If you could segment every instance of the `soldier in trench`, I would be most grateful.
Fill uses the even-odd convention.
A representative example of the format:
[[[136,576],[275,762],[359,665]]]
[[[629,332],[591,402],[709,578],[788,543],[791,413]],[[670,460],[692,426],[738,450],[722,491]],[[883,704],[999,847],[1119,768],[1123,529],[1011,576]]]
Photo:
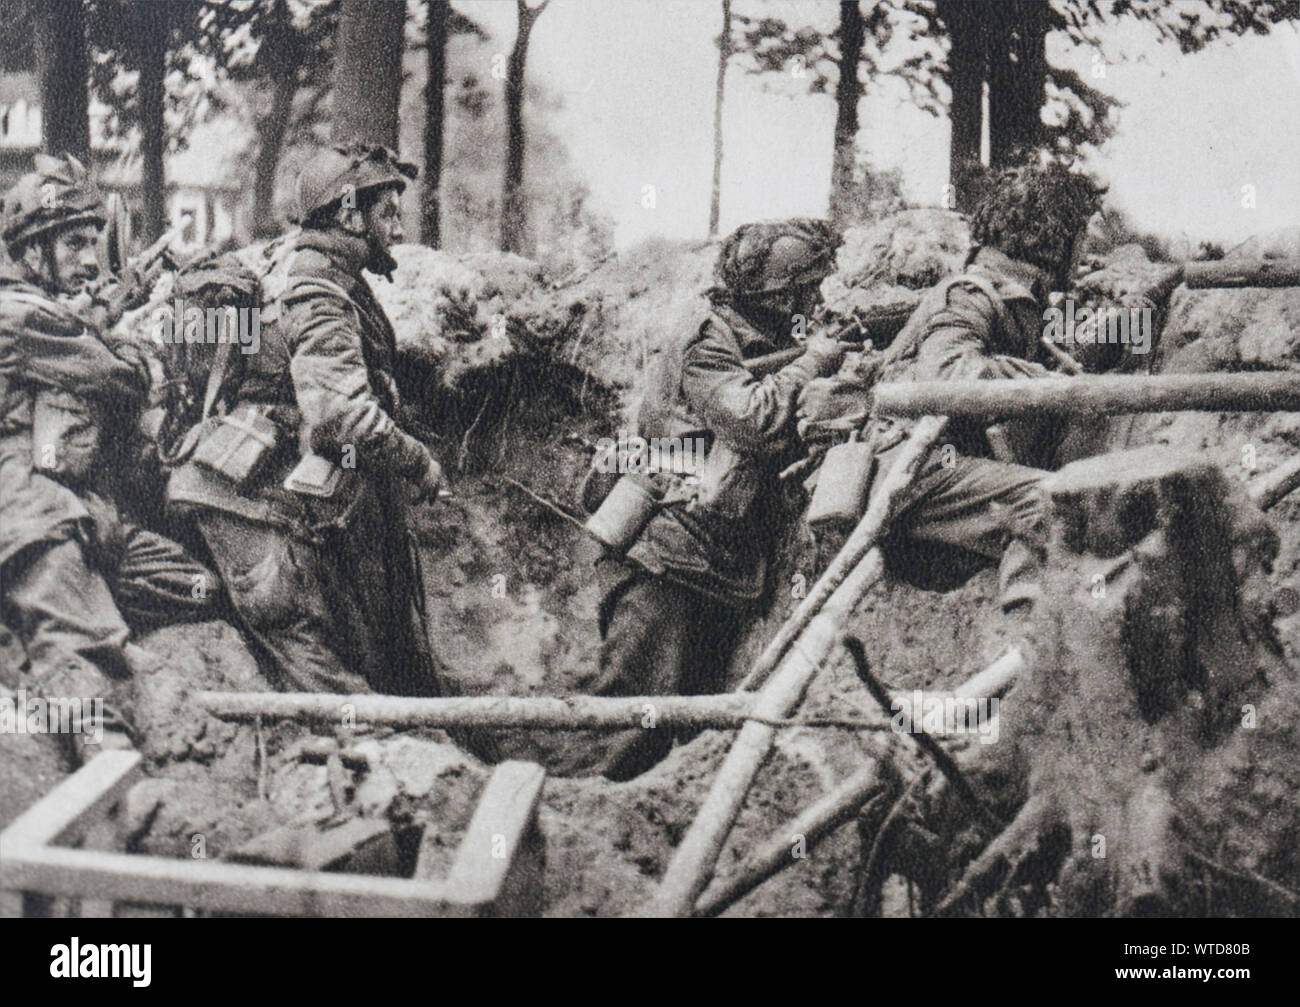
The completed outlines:
[[[28,670],[1,668],[6,686],[26,688],[47,697],[103,699],[105,724],[70,724],[68,759],[79,765],[102,728],[102,747],[129,747],[132,742],[128,715],[130,674],[148,661],[148,655],[128,642],[131,633],[174,620],[210,616],[219,596],[217,578],[179,545],[124,518],[120,488],[139,476],[130,449],[149,390],[149,371],[137,348],[113,330],[124,310],[144,303],[150,277],[131,276],[100,284],[96,241],[106,221],[104,202],[83,166],[72,157],[37,156],[34,171],[22,177],[3,199],[2,227],[9,260],[0,269],[0,614],[21,640]]]
[[[603,642],[597,679],[589,691],[602,696],[695,694],[719,691],[744,625],[764,595],[767,566],[789,515],[781,503],[777,475],[801,453],[794,422],[798,394],[812,379],[836,372],[847,347],[814,327],[801,355],[774,373],[758,377],[745,367],[749,359],[795,346],[795,336],[820,304],[820,284],[832,271],[840,237],[826,221],[799,218],[743,225],[723,242],[703,317],[685,332],[651,373],[638,419],[638,436],[708,444],[698,470],[624,476],[658,499],[655,511],[622,555],[607,555],[596,564],[603,594],[598,617]],[[647,722],[645,727],[583,738],[564,771],[598,773],[619,781],[635,777],[659,762],[674,744],[672,729]]]

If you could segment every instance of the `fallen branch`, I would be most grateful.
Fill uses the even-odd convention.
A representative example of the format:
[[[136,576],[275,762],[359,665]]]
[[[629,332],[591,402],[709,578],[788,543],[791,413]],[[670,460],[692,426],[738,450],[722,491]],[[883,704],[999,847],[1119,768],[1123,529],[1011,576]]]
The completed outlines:
[[[773,728],[812,727],[867,731],[888,731],[888,719],[841,717],[771,717],[759,713],[754,695],[733,693],[699,696],[595,697],[520,697],[494,696],[421,698],[357,694],[287,693],[201,691],[192,695],[193,702],[207,713],[225,719],[258,721],[264,718],[280,718],[321,723],[338,723],[346,716],[356,722],[401,727],[482,727],[563,730],[622,730],[629,727],[671,725],[735,729],[752,722]]]
[[[913,730],[909,735],[919,748],[932,759],[963,800],[976,811],[981,822],[995,833],[1006,826],[982,801],[971,786],[949,753],[932,737],[914,725]],[[843,643],[852,658],[857,676],[871,695],[880,705],[885,716],[891,716],[893,699],[871,673],[863,646],[855,637],[846,636]]]
[[[805,848],[809,849],[840,825],[852,819],[867,801],[879,791],[878,769],[875,762],[853,775],[808,808],[796,818],[780,828],[732,874],[721,880],[715,879],[697,903],[694,916],[716,915],[774,874],[796,862],[789,854],[790,837],[801,835],[805,837]],[[1005,691],[1023,668],[1024,660],[1018,649],[1013,649],[952,691],[956,698],[993,697]],[[882,757],[894,742],[890,733],[869,735],[870,744],[877,747]]]
[[[507,476],[502,476],[505,482],[523,492],[532,499],[558,516],[586,532],[585,523],[576,516],[570,513],[555,501],[538,493],[519,481]]]
[[[763,882],[797,860],[792,853],[792,845],[802,839],[806,851],[835,829],[851,820],[857,814],[860,807],[881,791],[881,785],[875,763],[852,776],[837,788],[809,807],[754,851],[737,871],[720,880],[715,879],[696,905],[694,915],[701,917],[716,916]]]

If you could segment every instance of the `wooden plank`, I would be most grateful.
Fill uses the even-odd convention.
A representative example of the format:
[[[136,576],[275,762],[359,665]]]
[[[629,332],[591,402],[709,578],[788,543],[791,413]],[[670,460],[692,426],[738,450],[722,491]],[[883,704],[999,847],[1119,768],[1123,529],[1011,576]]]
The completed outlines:
[[[491,905],[503,896],[503,890],[517,855],[535,819],[536,812],[545,778],[545,770],[534,762],[508,761],[498,765],[487,783],[458,851],[446,884],[461,902],[480,904],[490,911]]]
[[[0,863],[13,851],[60,842],[78,841],[87,825],[97,816],[107,812],[141,776],[141,754],[135,751],[114,750],[101,753],[53,789],[43,798],[12,822],[0,835]]]
[[[111,852],[119,852],[123,846],[118,840],[118,829],[115,823],[106,818],[87,824],[85,838],[82,845],[83,849]],[[115,914],[114,901],[80,898],[79,915],[84,918],[112,918]]]
[[[480,905],[462,900],[447,883],[328,873],[49,847],[29,848],[0,864],[0,885],[87,898],[182,906],[237,913],[294,916],[390,916],[477,915]]]

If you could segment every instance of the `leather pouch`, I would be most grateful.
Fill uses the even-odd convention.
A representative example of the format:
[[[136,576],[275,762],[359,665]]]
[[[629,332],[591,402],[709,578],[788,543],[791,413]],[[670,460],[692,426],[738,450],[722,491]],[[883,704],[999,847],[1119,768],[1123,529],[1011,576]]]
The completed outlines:
[[[284,488],[293,492],[323,498],[332,498],[344,480],[345,470],[321,455],[313,453],[305,454],[283,482]]]

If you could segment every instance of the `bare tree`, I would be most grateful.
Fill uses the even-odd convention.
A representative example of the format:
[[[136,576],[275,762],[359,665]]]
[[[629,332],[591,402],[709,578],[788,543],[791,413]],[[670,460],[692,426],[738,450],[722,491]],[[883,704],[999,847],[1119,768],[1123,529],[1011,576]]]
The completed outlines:
[[[714,125],[714,153],[708,237],[712,238],[717,235],[720,213],[720,182],[723,151],[722,116],[727,65],[733,50],[731,31],[731,9],[730,0],[722,0],[723,28],[718,40],[719,60],[715,96]]]
[[[355,140],[396,148],[398,144],[399,107],[402,78],[403,33],[406,14],[405,0],[341,0],[334,67],[334,104],[332,120],[332,137],[337,142],[344,143]]]
[[[42,148],[52,154],[72,153],[88,165],[90,161],[89,110],[89,72],[85,21],[82,0],[46,0],[34,9],[34,44],[40,91],[42,122]]]
[[[500,250],[522,254],[526,245],[526,214],[522,186],[524,168],[525,138],[523,119],[524,75],[529,41],[534,23],[549,4],[549,0],[545,0],[536,7],[531,7],[523,0],[516,0],[518,27],[515,43],[509,58],[505,88],[505,105],[507,125],[507,145],[502,204],[500,239]]]
[[[444,98],[446,67],[446,47],[450,8],[447,0],[428,0],[426,51],[427,62],[426,101],[426,117],[424,141],[424,173],[421,210],[420,235],[422,243],[437,248],[441,244],[439,193],[443,152],[444,116]]]

